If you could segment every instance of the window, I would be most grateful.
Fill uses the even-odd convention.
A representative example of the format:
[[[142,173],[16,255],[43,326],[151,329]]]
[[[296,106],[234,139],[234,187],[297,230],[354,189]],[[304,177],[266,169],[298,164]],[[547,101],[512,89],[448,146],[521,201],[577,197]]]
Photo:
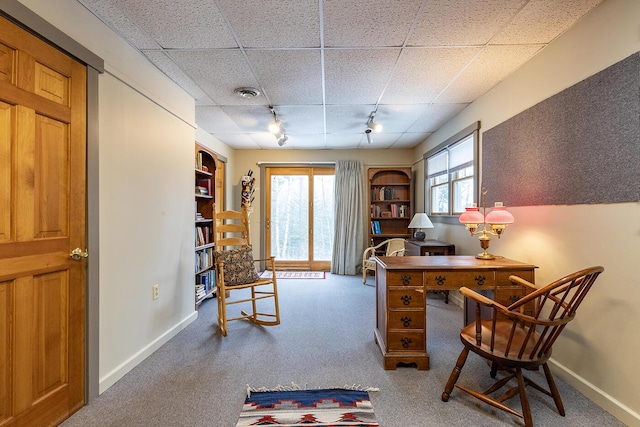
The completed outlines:
[[[431,215],[456,215],[464,212],[465,207],[469,206],[477,201],[477,174],[478,154],[477,156],[479,122],[459,133],[424,155],[425,163],[425,199],[427,211]]]

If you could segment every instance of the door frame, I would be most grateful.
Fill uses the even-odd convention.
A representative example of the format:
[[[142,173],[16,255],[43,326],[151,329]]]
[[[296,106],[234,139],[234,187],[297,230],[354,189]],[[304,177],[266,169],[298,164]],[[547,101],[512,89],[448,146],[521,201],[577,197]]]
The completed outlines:
[[[267,211],[267,200],[271,198],[267,190],[270,189],[270,185],[267,181],[267,169],[272,168],[305,168],[317,170],[318,169],[331,169],[335,175],[335,162],[316,162],[311,163],[258,163],[260,170],[260,178],[262,183],[264,183],[265,192],[261,200],[261,223],[265,224],[264,231],[260,233],[261,245],[261,251],[266,257],[267,251],[267,218],[269,218],[269,214]],[[285,269],[308,269],[314,271],[329,271],[331,266],[331,260],[323,261],[303,261],[279,262],[276,258],[276,264]],[[310,216],[310,221],[314,221],[312,212]],[[310,249],[312,252],[312,241],[309,241]],[[310,187],[313,189],[313,182]]]
[[[99,396],[99,224],[98,220],[99,204],[99,172],[98,167],[99,161],[98,120],[99,90],[98,92],[99,74],[104,73],[104,60],[16,0],[1,0],[0,5],[0,14],[14,23],[86,65],[87,94],[86,99],[87,103],[86,118],[87,123],[86,194],[86,228],[85,232],[87,248],[90,254],[90,262],[86,262],[85,279],[85,404]]]

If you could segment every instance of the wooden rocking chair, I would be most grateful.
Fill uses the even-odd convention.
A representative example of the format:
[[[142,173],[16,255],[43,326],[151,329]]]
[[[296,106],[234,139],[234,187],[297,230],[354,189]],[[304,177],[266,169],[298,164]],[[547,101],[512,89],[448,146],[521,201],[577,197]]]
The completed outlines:
[[[214,257],[216,268],[216,293],[218,305],[218,325],[223,336],[227,336],[227,323],[235,320],[246,319],[256,324],[268,326],[278,325],[280,320],[274,256],[267,259],[254,259],[249,234],[249,222],[247,209],[243,208],[242,212],[230,210],[221,212],[214,212]],[[228,305],[243,304],[250,307],[250,311],[241,310],[239,316],[228,317],[227,311]],[[254,265],[259,262],[265,262],[265,269],[271,270],[271,278],[260,278]],[[250,289],[250,296],[244,295],[238,299],[234,299],[235,291]],[[258,311],[264,309],[267,304],[269,308],[268,312]]]
[[[461,330],[460,337],[464,347],[450,376],[442,396],[443,401],[448,401],[454,386],[492,406],[524,419],[525,427],[533,426],[531,411],[525,387],[529,385],[553,398],[560,415],[565,416],[564,406],[547,362],[552,352],[552,346],[567,324],[574,319],[578,307],[597,278],[605,270],[599,266],[582,270],[560,279],[542,288],[538,288],[534,285],[516,276],[509,277],[512,283],[527,289],[529,294],[507,307],[464,287],[459,290],[472,303],[476,303],[476,320]],[[456,383],[470,351],[474,352],[491,363],[490,376],[495,379],[498,371],[504,371],[507,375],[485,391],[479,392]],[[542,366],[548,386],[548,390],[523,375],[522,370],[536,369]],[[521,413],[502,402],[516,395],[520,397]],[[517,385],[495,398],[490,396],[508,383],[513,378],[517,379]],[[481,306],[489,307],[492,314],[490,319],[481,319]]]

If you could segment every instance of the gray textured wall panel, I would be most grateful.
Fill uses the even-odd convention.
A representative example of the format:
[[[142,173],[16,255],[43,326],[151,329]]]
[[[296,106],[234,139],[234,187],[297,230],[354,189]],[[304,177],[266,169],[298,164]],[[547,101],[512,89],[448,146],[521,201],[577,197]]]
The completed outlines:
[[[545,100],[482,134],[482,160],[483,186],[487,188],[488,203],[498,200],[509,206],[520,206],[627,202],[640,200],[640,54],[637,53]]]

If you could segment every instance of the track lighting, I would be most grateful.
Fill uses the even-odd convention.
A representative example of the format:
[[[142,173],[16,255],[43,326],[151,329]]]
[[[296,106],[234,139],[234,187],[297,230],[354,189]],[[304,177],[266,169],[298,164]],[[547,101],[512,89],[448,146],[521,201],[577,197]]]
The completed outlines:
[[[285,130],[282,124],[278,118],[276,113],[272,106],[269,106],[270,112],[272,113],[274,121],[270,123],[268,128],[270,132],[274,135],[279,146],[284,146],[288,138],[285,133]]]
[[[382,131],[382,125],[373,121],[376,113],[376,111],[373,111],[370,115],[368,120],[367,123],[367,129],[369,129],[374,132],[378,133]]]
[[[367,144],[372,144],[373,141],[371,132],[375,132],[378,133],[382,131],[382,125],[379,124],[374,122],[374,117],[377,111],[373,111],[370,115],[367,122],[367,128],[365,129],[365,133],[367,140]]]

